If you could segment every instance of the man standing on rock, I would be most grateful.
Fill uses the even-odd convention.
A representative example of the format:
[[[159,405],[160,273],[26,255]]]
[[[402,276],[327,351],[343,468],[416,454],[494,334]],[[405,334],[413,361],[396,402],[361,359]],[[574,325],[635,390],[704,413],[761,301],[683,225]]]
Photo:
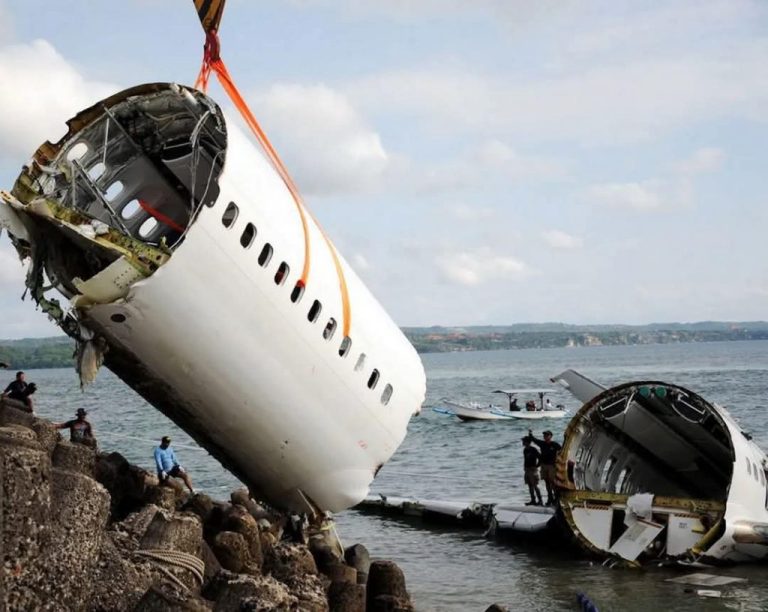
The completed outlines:
[[[84,444],[92,447],[96,447],[96,441],[93,435],[93,430],[90,422],[86,419],[87,411],[82,408],[78,408],[76,412],[76,419],[55,425],[57,429],[63,429],[68,428],[70,431],[70,442]]]
[[[154,457],[156,464],[158,477],[161,485],[168,483],[169,476],[182,479],[191,494],[195,494],[189,477],[185,470],[181,467],[177,461],[173,450],[170,446],[171,440],[169,436],[165,436],[161,439],[161,443],[154,451]]]

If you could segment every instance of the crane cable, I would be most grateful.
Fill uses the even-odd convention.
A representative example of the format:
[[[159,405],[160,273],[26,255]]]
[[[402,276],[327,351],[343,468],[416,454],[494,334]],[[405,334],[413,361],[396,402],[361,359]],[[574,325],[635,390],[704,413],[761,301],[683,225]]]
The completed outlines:
[[[202,65],[194,87],[206,93],[211,72],[215,73],[219,82],[256,138],[271,164],[282,180],[292,197],[300,217],[304,238],[304,262],[300,279],[296,284],[306,288],[310,270],[310,244],[308,224],[305,212],[309,214],[325,240],[334,263],[339,283],[342,304],[343,324],[343,335],[348,338],[351,325],[351,310],[348,289],[343,269],[335,247],[317,221],[306,208],[296,185],[276,151],[235,85],[220,55],[220,44],[217,29],[224,3],[220,4],[213,19],[208,19],[203,13],[204,7],[197,7],[206,35]]]

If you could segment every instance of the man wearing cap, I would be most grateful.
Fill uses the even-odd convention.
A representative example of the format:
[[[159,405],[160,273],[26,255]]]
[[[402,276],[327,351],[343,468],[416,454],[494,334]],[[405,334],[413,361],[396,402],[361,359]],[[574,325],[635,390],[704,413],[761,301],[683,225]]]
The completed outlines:
[[[82,408],[78,408],[76,412],[76,419],[71,420],[54,426],[58,429],[63,429],[68,428],[70,431],[70,442],[83,444],[94,447],[96,446],[96,441],[93,435],[93,430],[91,424],[86,419],[87,411]]]
[[[553,505],[556,498],[556,470],[555,466],[558,452],[562,449],[560,444],[552,440],[552,432],[548,430],[543,432],[544,439],[540,440],[534,437],[532,431],[529,429],[529,436],[534,443],[538,446],[541,452],[541,476],[545,483],[547,492],[547,500],[546,505]]]
[[[195,493],[188,475],[184,469],[179,464],[176,459],[174,451],[170,446],[171,440],[169,436],[165,436],[161,439],[161,443],[154,451],[154,456],[159,480],[162,485],[168,483],[168,477],[181,478],[191,493]]]

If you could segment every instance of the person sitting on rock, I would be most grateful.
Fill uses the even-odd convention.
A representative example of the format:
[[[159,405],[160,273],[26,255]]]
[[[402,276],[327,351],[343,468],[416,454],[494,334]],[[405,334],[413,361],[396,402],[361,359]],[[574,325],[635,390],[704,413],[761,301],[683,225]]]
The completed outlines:
[[[95,448],[96,442],[90,422],[86,419],[87,411],[82,408],[78,408],[76,412],[76,419],[70,420],[66,422],[56,425],[56,429],[63,429],[68,428],[70,431],[70,442],[75,443],[84,444]]]
[[[160,484],[168,484],[169,477],[179,478],[183,480],[190,493],[195,494],[191,481],[186,471],[180,465],[177,461],[173,450],[170,446],[171,440],[169,436],[164,436],[159,446],[154,449],[154,456],[158,477]]]
[[[16,373],[15,380],[9,383],[0,397],[16,400],[22,402],[25,406],[24,410],[29,413],[33,413],[33,405],[31,396],[36,390],[36,385],[33,383],[26,383],[25,378],[25,374],[22,370]]]

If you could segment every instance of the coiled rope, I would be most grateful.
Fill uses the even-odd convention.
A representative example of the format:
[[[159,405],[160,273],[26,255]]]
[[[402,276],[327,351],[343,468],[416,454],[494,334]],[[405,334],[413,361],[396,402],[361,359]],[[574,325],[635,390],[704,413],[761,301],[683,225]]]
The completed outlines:
[[[156,569],[160,570],[166,576],[184,590],[189,591],[188,587],[175,575],[167,568],[159,564],[163,563],[175,567],[181,568],[189,571],[201,586],[202,585],[205,568],[205,563],[200,559],[194,555],[180,551],[160,549],[135,550],[134,555],[140,557],[148,559],[156,563]]]

